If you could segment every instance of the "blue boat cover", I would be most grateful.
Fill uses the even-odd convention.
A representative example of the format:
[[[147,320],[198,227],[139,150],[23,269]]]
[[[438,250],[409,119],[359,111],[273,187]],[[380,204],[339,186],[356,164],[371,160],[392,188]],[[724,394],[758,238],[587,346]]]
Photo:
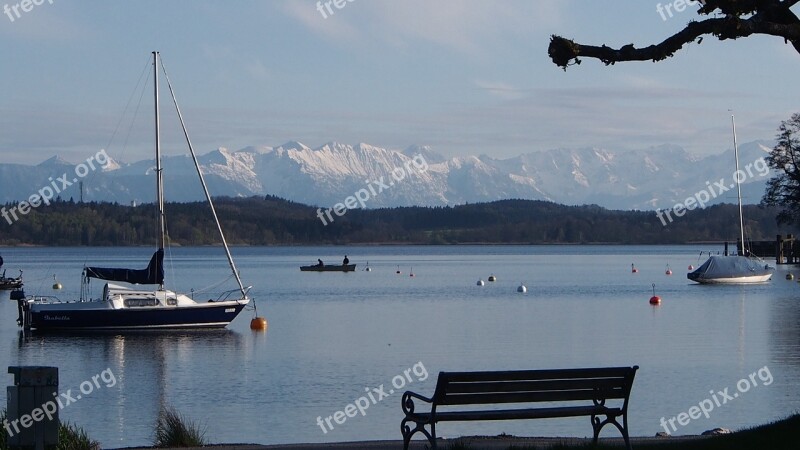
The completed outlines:
[[[765,275],[772,272],[772,269],[766,264],[761,261],[743,256],[726,256],[712,255],[706,262],[693,272],[688,274],[688,278],[694,280],[723,279]]]
[[[114,268],[87,267],[84,269],[87,277],[111,281],[125,282],[133,284],[163,284],[164,278],[163,260],[164,254],[164,249],[158,249],[154,254],[149,263],[146,269],[138,270],[134,269]]]

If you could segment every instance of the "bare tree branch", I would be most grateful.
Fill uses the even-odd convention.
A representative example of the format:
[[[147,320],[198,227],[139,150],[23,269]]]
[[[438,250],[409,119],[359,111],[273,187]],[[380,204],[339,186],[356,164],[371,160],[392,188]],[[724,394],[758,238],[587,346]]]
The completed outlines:
[[[616,49],[604,45],[600,46],[584,45],[562,37],[553,35],[548,49],[548,53],[553,62],[564,69],[573,64],[580,64],[580,57],[597,58],[608,66],[623,61],[660,61],[672,56],[685,45],[695,41],[701,43],[704,35],[712,35],[721,40],[742,38],[755,34],[761,34],[782,37],[800,53],[800,20],[789,8],[800,0],[707,0],[697,13],[704,15],[719,11],[726,15],[719,18],[709,18],[698,22],[693,20],[682,30],[658,44],[636,49],[632,43]]]

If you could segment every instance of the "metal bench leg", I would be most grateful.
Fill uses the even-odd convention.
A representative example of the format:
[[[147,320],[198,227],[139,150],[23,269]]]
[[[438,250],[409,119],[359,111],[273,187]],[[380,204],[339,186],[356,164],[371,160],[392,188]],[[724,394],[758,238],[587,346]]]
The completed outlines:
[[[593,445],[597,447],[599,436],[600,431],[604,425],[598,417],[593,414],[590,419],[593,429]]]
[[[431,449],[436,449],[435,428],[435,423],[431,426],[433,434],[429,433],[425,428],[426,423],[417,422],[407,418],[404,418],[401,423],[401,432],[403,436],[404,450],[408,450],[410,443],[411,437],[418,432],[419,432],[426,436],[431,445]],[[407,422],[414,422],[414,430],[409,426]]]
[[[605,420],[601,421],[599,417],[592,415],[591,417],[591,421],[593,428],[593,445],[598,445],[599,435],[602,428],[609,423],[614,425],[622,434],[627,450],[632,450],[632,448],[628,432],[627,419],[627,415],[623,415],[623,425],[620,425],[616,418],[611,416],[606,416]]]
[[[632,450],[632,447],[630,441],[628,430],[627,418],[627,414],[623,414],[623,426],[622,431],[621,429],[625,441],[626,447],[627,450]]]

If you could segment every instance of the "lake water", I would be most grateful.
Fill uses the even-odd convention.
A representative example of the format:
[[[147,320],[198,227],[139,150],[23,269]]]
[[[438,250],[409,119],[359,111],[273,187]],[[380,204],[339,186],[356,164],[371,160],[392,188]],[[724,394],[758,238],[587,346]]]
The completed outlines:
[[[252,284],[259,313],[270,321],[267,333],[253,332],[248,327],[253,313],[247,310],[225,331],[59,336],[23,336],[16,326],[16,303],[0,301],[0,366],[51,365],[60,367],[60,393],[80,394],[81,383],[107,371],[86,393],[60,411],[62,419],[81,425],[106,448],[151,444],[156,415],[164,404],[207,426],[207,438],[212,442],[263,443],[329,442],[368,439],[400,439],[400,396],[407,388],[431,396],[438,371],[559,368],[591,366],[640,365],[631,396],[629,419],[632,435],[652,435],[661,430],[660,419],[678,415],[725,390],[735,398],[683,426],[678,425],[675,434],[696,434],[715,427],[741,428],[784,417],[800,410],[800,284],[784,279],[789,267],[780,267],[770,283],[752,286],[703,286],[690,284],[685,277],[688,264],[700,265],[699,252],[717,248],[634,246],[472,246],[445,247],[384,246],[378,247],[313,247],[233,248],[233,253],[245,284]],[[80,291],[80,271],[84,264],[145,267],[153,251],[145,248],[2,248],[9,277],[23,268],[27,292],[75,299]],[[172,248],[165,262],[168,286],[184,291],[212,286],[229,274],[220,248]],[[591,436],[588,417],[514,422],[445,423],[437,428],[441,436],[488,434]],[[364,412],[323,432],[316,418],[331,416],[368,392],[376,399]],[[321,259],[337,264],[346,252],[359,269],[354,273],[301,273],[297,267]],[[649,305],[653,282],[664,303],[657,307]],[[499,281],[478,287],[475,281],[496,275]],[[65,288],[53,292],[53,273]],[[521,281],[529,288],[527,294],[516,293]],[[613,428],[605,428],[603,436],[619,436]],[[641,272],[632,275],[630,264],[634,262]],[[668,263],[675,275],[664,275]],[[379,400],[380,385],[388,397]],[[230,282],[212,292],[230,288]]]

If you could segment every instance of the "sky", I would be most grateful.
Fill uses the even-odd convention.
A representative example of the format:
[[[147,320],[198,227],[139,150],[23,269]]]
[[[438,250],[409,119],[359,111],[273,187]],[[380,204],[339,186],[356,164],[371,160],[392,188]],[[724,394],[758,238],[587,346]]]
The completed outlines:
[[[202,154],[220,147],[236,150],[249,146],[277,146],[295,140],[315,148],[331,141],[352,144],[363,142],[395,150],[423,144],[449,157],[485,154],[499,159],[548,149],[598,147],[618,152],[674,143],[701,157],[731,149],[730,110],[735,111],[738,141],[772,140],[781,121],[798,111],[800,55],[780,38],[758,37],[721,42],[708,35],[701,44],[691,44],[666,61],[620,63],[610,67],[590,58],[564,72],[553,64],[546,53],[551,35],[558,34],[586,44],[645,45],[659,42],[698,17],[694,7],[661,15],[656,8],[671,3],[646,0],[352,0],[319,12],[317,0],[45,0],[25,13],[18,5],[20,0],[0,0],[0,43],[0,159],[6,163],[36,164],[56,155],[76,164],[104,148],[115,159],[130,162],[153,157],[152,94],[143,84],[149,78],[151,51],[159,50],[172,82],[195,148]],[[184,154],[179,129],[162,98],[164,153]]]

